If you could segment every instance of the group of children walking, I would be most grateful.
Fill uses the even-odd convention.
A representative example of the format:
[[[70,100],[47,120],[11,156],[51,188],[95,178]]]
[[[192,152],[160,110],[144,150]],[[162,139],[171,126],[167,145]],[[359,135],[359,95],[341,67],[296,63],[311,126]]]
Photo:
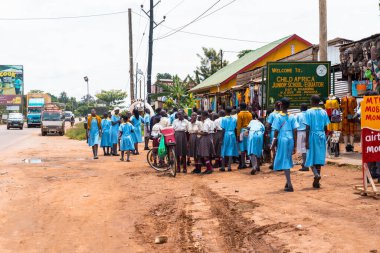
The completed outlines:
[[[155,116],[150,117],[149,111],[142,117],[137,109],[133,111],[133,115],[127,113],[121,120],[118,107],[115,111],[114,115],[106,114],[100,119],[93,110],[88,120],[89,145],[93,147],[94,158],[97,159],[97,140],[99,140],[105,156],[118,156],[117,149],[119,143],[121,154],[121,161],[124,161],[124,154],[128,154],[126,160],[130,162],[130,153],[138,154],[138,143],[142,142],[142,135],[141,126],[144,125],[145,149],[148,149],[149,138],[153,139],[153,147],[157,148],[161,129],[170,126],[175,130],[177,164],[178,172],[186,173],[192,159],[195,167],[192,173],[202,173],[202,166],[206,167],[202,174],[211,174],[216,167],[222,172],[232,170],[231,164],[238,159],[239,163],[238,169],[247,168],[247,159],[251,168],[252,175],[259,171],[263,155],[265,133],[270,133],[270,148],[273,154],[273,162],[270,168],[276,171],[284,171],[286,179],[285,191],[290,192],[294,191],[290,176],[290,170],[294,166],[292,155],[298,152],[302,154],[302,166],[300,171],[308,171],[310,167],[314,174],[313,188],[320,188],[321,168],[325,163],[326,149],[326,132],[327,126],[330,122],[326,112],[320,106],[320,97],[315,95],[311,97],[311,108],[304,104],[301,107],[301,113],[295,115],[287,113],[291,102],[287,97],[276,102],[274,111],[267,117],[265,127],[256,114],[248,111],[245,103],[240,104],[240,113],[232,115],[233,110],[230,106],[216,113],[209,111],[198,111],[194,109],[190,118],[181,110],[174,110],[170,116],[163,110],[157,107]]]

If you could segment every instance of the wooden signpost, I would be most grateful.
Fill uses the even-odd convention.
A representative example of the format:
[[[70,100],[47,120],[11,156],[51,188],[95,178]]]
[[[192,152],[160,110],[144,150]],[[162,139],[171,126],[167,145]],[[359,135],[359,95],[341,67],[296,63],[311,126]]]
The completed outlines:
[[[362,154],[363,176],[363,186],[356,186],[355,189],[359,191],[364,195],[373,196],[380,196],[380,192],[378,188],[380,185],[374,183],[372,178],[368,167],[368,163],[375,162],[380,162],[380,96],[365,96],[361,104],[361,126]],[[369,183],[371,187],[368,187],[368,183]]]

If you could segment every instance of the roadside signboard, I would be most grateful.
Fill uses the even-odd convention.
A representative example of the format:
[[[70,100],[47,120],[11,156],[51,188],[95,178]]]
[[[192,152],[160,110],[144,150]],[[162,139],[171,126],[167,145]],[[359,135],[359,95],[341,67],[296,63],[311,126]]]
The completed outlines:
[[[24,86],[23,67],[22,65],[0,65],[0,105],[21,105]]]
[[[266,103],[267,107],[274,107],[275,102],[280,99],[286,97],[291,100],[291,108],[299,108],[302,103],[310,104],[310,96],[317,94],[321,96],[321,98],[327,98],[329,94],[330,84],[330,62],[267,62],[267,82]]]
[[[362,139],[362,158],[364,163],[380,161],[380,96],[365,96],[361,104],[361,117]]]
[[[361,135],[362,143],[363,181],[363,188],[356,188],[363,193],[367,195],[380,195],[369,171],[368,162],[379,162],[380,160],[380,96],[364,96],[364,97],[361,103],[361,129],[362,127]],[[368,183],[372,186],[372,191],[367,187]]]

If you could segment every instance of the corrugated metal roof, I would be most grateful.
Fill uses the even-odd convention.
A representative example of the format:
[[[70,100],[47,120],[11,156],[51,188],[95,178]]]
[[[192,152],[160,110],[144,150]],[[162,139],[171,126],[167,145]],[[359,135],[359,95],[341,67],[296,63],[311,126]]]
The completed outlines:
[[[300,38],[296,35],[291,35],[272,42],[268,44],[249,53],[221,69],[189,91],[191,92],[203,90],[217,85],[223,82],[240,71],[260,58],[269,52],[282,43],[289,39],[293,37],[296,38]]]

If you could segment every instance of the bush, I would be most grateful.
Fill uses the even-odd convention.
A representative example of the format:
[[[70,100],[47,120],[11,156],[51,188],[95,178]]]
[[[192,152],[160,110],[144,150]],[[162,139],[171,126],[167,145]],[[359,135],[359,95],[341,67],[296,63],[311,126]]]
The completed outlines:
[[[80,123],[75,124],[73,128],[71,128],[67,129],[66,134],[67,137],[71,139],[78,140],[86,140],[86,130],[84,127],[84,123],[82,122]]]

